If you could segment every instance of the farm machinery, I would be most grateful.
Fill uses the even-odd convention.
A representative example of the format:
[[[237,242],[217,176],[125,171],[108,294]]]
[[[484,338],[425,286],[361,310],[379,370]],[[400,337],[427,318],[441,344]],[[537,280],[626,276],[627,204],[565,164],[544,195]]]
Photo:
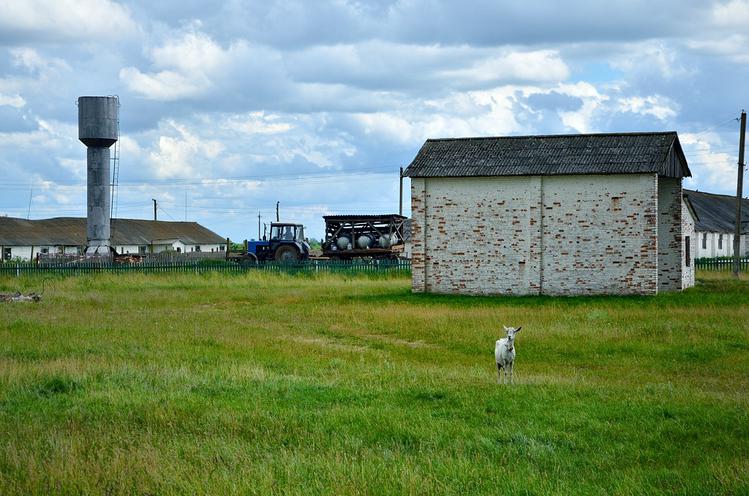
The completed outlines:
[[[398,258],[403,251],[404,245],[404,227],[407,217],[395,214],[385,215],[336,215],[324,216],[325,226],[325,238],[322,244],[322,255],[328,258],[349,260],[353,258]]]
[[[246,241],[243,250],[239,252],[227,252],[227,259],[244,265],[268,261],[275,261],[285,263],[291,263],[308,260],[311,249],[305,239],[303,225],[290,223],[270,223],[270,236],[264,234],[262,240],[254,240]]]

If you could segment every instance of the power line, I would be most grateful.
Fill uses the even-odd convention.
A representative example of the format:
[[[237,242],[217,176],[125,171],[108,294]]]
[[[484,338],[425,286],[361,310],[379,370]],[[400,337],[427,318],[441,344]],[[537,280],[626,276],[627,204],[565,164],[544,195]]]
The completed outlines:
[[[723,126],[728,123],[732,121],[738,121],[738,118],[734,117],[729,118],[719,122],[708,128],[696,134],[692,135],[692,137],[697,137],[710,132],[718,128]]]
[[[185,178],[147,178],[136,180],[119,180],[120,185],[126,184],[139,186],[158,185],[206,185],[214,183],[219,184],[235,182],[266,182],[304,180],[308,178],[333,178],[349,176],[384,175],[395,174],[399,168],[385,168],[379,167],[375,168],[343,169],[344,170],[297,173],[269,174],[261,175],[235,176],[212,178],[201,178],[197,177]],[[26,187],[36,184],[53,184],[62,186],[79,187],[85,187],[86,183],[79,180],[72,181],[64,180],[57,181],[41,179],[33,181],[12,181],[0,182],[0,186],[12,186],[16,185]]]
[[[164,209],[160,206],[160,201],[159,204],[157,208],[167,215],[170,218],[174,221],[176,222],[176,219]]]

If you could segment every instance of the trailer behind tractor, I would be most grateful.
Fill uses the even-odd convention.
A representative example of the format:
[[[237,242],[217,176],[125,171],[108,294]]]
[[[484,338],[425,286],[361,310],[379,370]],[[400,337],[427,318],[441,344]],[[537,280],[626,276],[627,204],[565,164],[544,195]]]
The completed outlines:
[[[371,258],[397,258],[403,253],[404,243],[404,224],[408,218],[395,214],[384,215],[338,215],[324,216],[325,226],[325,238],[322,244],[323,256],[334,259],[349,259],[366,257]]]

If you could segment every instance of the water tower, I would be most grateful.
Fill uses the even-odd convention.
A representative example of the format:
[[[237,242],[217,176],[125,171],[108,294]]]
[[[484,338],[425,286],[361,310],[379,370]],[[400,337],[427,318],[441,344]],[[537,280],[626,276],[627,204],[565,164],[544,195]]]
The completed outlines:
[[[118,139],[118,118],[119,102],[117,97],[107,96],[81,96],[77,101],[79,117],[79,140],[87,146],[87,255],[108,255],[110,251],[110,198],[110,148]]]

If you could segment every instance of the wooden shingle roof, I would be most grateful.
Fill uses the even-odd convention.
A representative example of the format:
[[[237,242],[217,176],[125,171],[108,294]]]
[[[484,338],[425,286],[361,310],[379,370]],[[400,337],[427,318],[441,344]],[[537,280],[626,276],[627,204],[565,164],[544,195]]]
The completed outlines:
[[[586,134],[442,139],[428,139],[403,174],[409,177],[456,177],[497,176],[655,173],[669,177],[687,177],[691,175],[676,132],[650,133]]]
[[[735,233],[736,201],[736,196],[715,194],[684,189],[683,194],[688,198],[698,217],[695,223],[695,232]],[[742,199],[742,234],[749,234],[749,199]]]
[[[87,241],[86,236],[86,218],[63,217],[47,219],[34,220],[6,217],[0,217],[0,245],[11,246],[85,246]],[[195,222],[178,222],[135,219],[118,219],[111,220],[112,245],[149,245],[153,240],[178,239],[187,244],[220,244],[226,242],[224,238]]]

